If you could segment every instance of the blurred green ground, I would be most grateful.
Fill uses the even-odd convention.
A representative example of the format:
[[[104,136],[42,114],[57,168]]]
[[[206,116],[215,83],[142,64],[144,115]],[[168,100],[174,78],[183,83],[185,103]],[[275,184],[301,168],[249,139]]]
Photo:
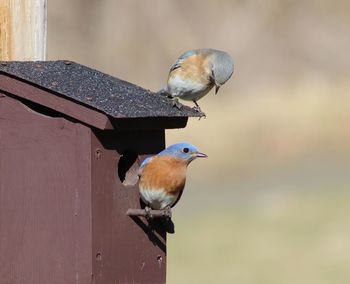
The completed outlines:
[[[187,129],[167,131],[167,144],[179,141],[191,141],[210,157],[205,160],[198,160],[189,165],[187,186],[181,200],[173,211],[177,234],[168,237],[168,283],[191,283],[292,284],[350,283],[350,173],[350,135],[348,124],[350,120],[350,105],[349,88],[309,86],[304,85],[294,89],[276,90],[229,101],[226,105],[216,103],[217,97],[211,95],[201,103],[208,113],[208,118],[200,121],[190,120]]]
[[[269,199],[261,195],[258,199],[246,200],[241,203],[233,202],[232,206],[226,206],[222,208],[203,208],[199,213],[185,214],[175,209],[176,234],[168,236],[168,284],[205,283],[278,284],[282,283],[287,284],[298,283],[319,284],[328,283],[347,284],[350,280],[350,208],[349,204],[350,194],[348,188],[328,188],[320,189],[307,188],[282,193],[269,194]]]

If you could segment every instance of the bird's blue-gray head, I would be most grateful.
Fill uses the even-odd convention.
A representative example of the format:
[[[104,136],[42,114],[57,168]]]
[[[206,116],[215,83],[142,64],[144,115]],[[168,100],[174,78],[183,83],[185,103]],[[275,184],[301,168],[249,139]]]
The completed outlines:
[[[211,49],[209,49],[210,53],[211,53],[211,57],[210,61],[212,65],[212,78],[216,88],[215,92],[217,93],[217,92],[222,85],[228,80],[229,80],[232,75],[234,71],[234,65],[232,57],[227,53],[223,51]]]
[[[158,154],[159,155],[170,155],[178,159],[179,159],[190,162],[195,159],[198,158],[203,158],[207,157],[207,155],[203,153],[200,152],[194,145],[187,143],[178,143],[170,146]]]

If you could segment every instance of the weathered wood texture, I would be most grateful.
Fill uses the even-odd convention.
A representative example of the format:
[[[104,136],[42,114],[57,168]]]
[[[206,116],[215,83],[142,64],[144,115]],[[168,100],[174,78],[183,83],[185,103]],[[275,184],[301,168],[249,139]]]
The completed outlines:
[[[35,112],[16,100],[4,96],[0,97],[0,253],[0,283],[22,284],[26,283],[35,284],[90,283],[91,275],[91,256],[92,230],[89,212],[91,212],[91,181],[90,174],[91,168],[90,145],[91,137],[89,128],[79,124],[72,123],[62,118],[51,118]]]
[[[144,219],[125,215],[128,208],[140,208],[140,200],[135,176],[140,163],[148,155],[157,153],[165,147],[165,130],[132,131],[100,130],[67,120],[62,117],[51,117],[35,111],[17,100],[0,93],[0,279],[0,283],[23,284],[69,284],[160,283],[164,283],[166,275],[166,233],[158,221],[152,221],[151,225]]]
[[[28,1],[20,0],[0,0],[0,60],[46,60],[46,47],[47,25],[47,0],[32,0]]]

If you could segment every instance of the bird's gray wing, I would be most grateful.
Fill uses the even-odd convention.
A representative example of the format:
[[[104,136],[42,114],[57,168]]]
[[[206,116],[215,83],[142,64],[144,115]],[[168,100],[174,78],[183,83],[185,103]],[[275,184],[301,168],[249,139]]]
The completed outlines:
[[[196,54],[198,52],[195,50],[190,50],[192,51],[188,51],[182,54],[175,63],[171,66],[170,71],[170,72],[180,67],[183,61],[189,57],[190,57]]]

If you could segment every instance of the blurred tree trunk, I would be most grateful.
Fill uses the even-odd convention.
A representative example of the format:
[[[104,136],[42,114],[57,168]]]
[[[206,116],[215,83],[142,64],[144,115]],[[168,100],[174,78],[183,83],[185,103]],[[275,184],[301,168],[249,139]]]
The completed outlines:
[[[0,0],[0,60],[45,60],[46,56],[47,17],[47,0]]]

